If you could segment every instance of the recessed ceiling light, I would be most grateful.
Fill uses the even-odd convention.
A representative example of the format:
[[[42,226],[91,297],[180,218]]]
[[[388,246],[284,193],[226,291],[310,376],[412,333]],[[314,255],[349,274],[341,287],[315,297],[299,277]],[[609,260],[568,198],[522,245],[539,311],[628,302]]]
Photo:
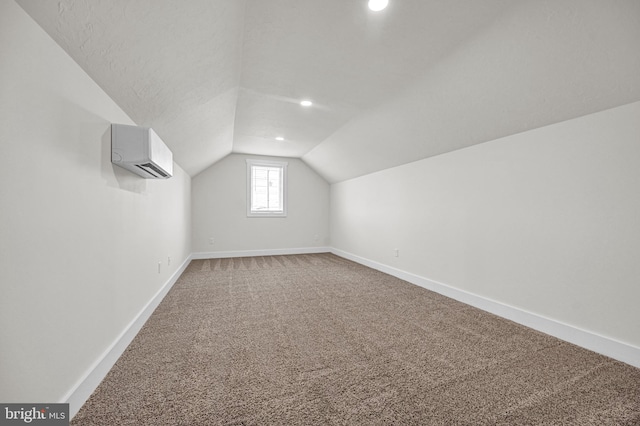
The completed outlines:
[[[275,138],[275,140],[280,141],[284,141],[284,137],[280,136],[279,136]]]
[[[368,5],[369,9],[376,12],[382,10],[386,8],[388,4],[388,0],[369,0]]]
[[[300,102],[300,105],[304,107],[308,107],[312,106],[312,102],[308,100],[304,100]]]

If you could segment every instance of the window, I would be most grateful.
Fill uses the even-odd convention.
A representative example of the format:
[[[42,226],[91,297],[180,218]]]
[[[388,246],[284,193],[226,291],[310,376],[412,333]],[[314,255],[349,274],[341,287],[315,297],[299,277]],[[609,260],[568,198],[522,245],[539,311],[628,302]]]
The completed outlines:
[[[287,199],[287,162],[275,162],[252,160],[247,160],[247,216],[252,217],[286,217],[287,213],[286,205]]]

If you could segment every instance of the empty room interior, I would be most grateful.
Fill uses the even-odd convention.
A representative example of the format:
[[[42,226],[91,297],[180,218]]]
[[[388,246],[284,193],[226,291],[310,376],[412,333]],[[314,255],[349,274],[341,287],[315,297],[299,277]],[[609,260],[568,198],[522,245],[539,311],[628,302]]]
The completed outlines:
[[[0,403],[19,407],[0,416],[25,416],[34,404],[68,404],[67,420],[76,425],[153,424],[492,424],[640,425],[640,3],[636,0],[388,0],[1,0],[0,5],[0,177]],[[148,151],[144,160],[129,162],[129,144],[138,141]]]

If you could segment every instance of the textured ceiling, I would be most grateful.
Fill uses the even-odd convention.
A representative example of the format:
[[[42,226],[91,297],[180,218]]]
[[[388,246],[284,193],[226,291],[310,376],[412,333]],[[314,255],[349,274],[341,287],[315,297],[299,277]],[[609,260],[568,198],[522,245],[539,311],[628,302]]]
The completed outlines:
[[[640,100],[640,3],[636,0],[392,0],[385,12],[369,12],[365,0],[16,0],[120,106],[139,125],[153,127],[172,150],[177,163],[193,176],[231,152],[300,157],[331,183],[575,117]],[[314,101],[314,107],[302,108],[298,102],[305,97]]]

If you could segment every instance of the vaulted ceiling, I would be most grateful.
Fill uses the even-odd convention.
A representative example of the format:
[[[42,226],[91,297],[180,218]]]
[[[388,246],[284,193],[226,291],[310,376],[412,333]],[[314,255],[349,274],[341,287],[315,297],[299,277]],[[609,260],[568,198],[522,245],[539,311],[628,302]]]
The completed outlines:
[[[174,153],[174,160],[193,176],[233,152],[301,158],[332,183],[635,101],[640,100],[640,1],[632,0],[391,0],[387,10],[372,13],[364,0],[16,0],[138,125],[153,127]],[[307,109],[298,103],[305,98],[314,101]]]

